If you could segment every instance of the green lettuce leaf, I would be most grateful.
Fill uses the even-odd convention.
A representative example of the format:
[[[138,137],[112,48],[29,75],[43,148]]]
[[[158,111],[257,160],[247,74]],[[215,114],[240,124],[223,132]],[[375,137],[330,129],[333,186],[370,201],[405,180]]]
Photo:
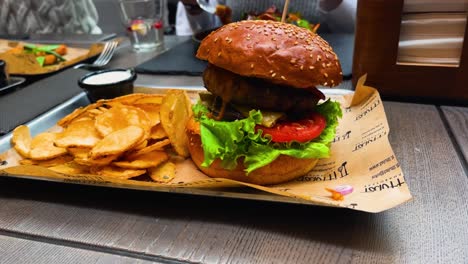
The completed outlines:
[[[229,122],[225,121],[217,121],[208,117],[209,110],[200,102],[193,106],[193,111],[197,120],[200,124],[201,139],[204,152],[204,161],[201,165],[208,167],[215,159],[219,158],[222,162],[222,166],[227,169],[234,169],[237,165],[238,159],[244,157],[245,172],[249,173],[272,162],[280,155],[286,155],[298,158],[325,158],[329,156],[330,151],[329,147],[335,136],[335,131],[338,124],[338,120],[342,115],[341,109],[339,103],[328,100],[317,107],[316,111],[324,115],[327,121],[327,126],[319,137],[311,141],[304,143],[295,142],[287,143],[274,143],[267,137],[262,136],[260,131],[255,132],[255,125],[261,123],[262,115],[260,111],[254,110],[250,111],[248,117],[243,119]]]
[[[310,30],[311,29],[310,24],[307,20],[303,19],[301,19],[296,22],[299,27],[305,28]]]
[[[38,56],[37,58],[36,56],[36,61],[38,62],[40,66],[43,66],[45,61],[45,57],[43,56]]]

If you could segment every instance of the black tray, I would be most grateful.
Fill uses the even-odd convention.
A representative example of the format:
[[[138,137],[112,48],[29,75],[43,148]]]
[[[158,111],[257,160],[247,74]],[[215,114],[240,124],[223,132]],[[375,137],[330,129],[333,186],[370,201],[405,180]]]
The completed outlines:
[[[0,93],[2,93],[19,86],[20,85],[26,81],[27,80],[23,77],[10,77],[6,86],[0,87]]]

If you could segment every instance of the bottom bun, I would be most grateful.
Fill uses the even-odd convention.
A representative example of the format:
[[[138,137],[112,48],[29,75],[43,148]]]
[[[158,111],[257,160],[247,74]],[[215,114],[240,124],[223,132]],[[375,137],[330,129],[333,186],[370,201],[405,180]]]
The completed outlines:
[[[244,169],[242,159],[239,159],[238,166],[232,170],[224,169],[221,165],[221,160],[217,159],[208,167],[201,166],[204,159],[204,153],[201,140],[200,133],[199,123],[192,119],[188,122],[186,131],[189,141],[189,151],[194,162],[199,169],[207,175],[214,178],[225,178],[243,182],[251,183],[261,185],[266,185],[277,184],[289,181],[304,175],[314,168],[318,161],[318,159],[300,159],[285,155],[281,155],[271,163],[263,167],[256,169],[247,175]]]

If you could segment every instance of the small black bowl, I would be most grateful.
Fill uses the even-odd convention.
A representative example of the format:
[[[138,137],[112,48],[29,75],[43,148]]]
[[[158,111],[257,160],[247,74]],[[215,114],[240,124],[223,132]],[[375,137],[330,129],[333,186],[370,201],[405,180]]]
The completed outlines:
[[[7,86],[9,81],[9,76],[6,68],[7,66],[5,61],[4,60],[0,60],[0,88]]]
[[[133,84],[137,76],[137,75],[133,69],[107,69],[89,73],[85,75],[78,80],[78,84],[86,93],[88,97],[91,102],[95,102],[100,99],[111,99],[120,96],[128,94],[133,93]]]

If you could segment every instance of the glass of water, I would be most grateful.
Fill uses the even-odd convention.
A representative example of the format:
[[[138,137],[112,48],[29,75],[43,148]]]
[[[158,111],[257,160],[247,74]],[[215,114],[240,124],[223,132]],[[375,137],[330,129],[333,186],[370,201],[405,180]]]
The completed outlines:
[[[163,26],[164,8],[165,0],[119,0],[121,15],[122,20],[126,28],[134,50],[139,51],[149,51],[164,46],[164,24]]]

